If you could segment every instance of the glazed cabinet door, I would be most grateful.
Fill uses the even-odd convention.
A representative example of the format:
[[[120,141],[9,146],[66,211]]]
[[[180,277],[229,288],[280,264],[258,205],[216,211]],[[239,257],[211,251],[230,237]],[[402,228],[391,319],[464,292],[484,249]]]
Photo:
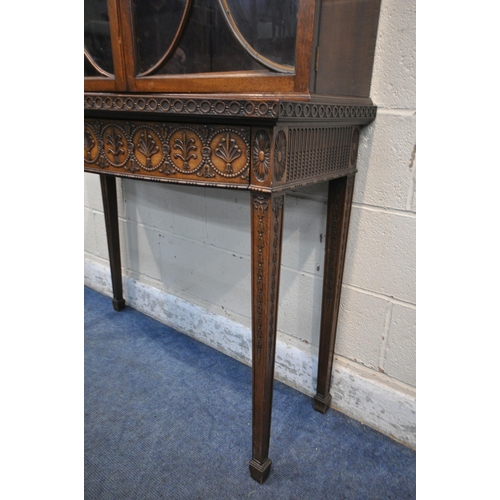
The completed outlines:
[[[316,0],[284,0],[280,3],[273,0],[106,0],[85,0],[85,56],[87,81],[94,80],[110,85],[115,81],[115,90],[125,83],[118,76],[125,76],[127,91],[138,92],[307,92],[309,83]],[[124,74],[119,72],[123,60]],[[101,86],[98,90],[108,90]]]
[[[126,82],[123,64],[123,57],[121,51],[121,43],[118,0],[85,0],[84,5],[84,87],[86,91],[126,91]]]

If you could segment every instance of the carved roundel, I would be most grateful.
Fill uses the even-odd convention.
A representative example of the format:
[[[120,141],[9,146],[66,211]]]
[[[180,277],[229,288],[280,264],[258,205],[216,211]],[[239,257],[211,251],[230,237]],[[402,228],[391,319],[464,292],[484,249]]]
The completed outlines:
[[[132,139],[134,147],[134,155],[141,167],[148,171],[152,171],[158,168],[161,164],[164,158],[162,142],[156,131],[152,127],[146,126],[141,126],[136,129]]]
[[[96,134],[94,130],[87,124],[85,124],[84,131],[84,160],[88,163],[94,163],[97,159],[99,155],[99,142]]]
[[[280,130],[276,135],[274,151],[274,176],[276,181],[281,181],[283,177],[285,171],[286,165],[286,136],[283,130]]]
[[[236,177],[244,172],[248,167],[249,160],[248,155],[248,143],[243,137],[234,130],[229,128],[220,130],[209,139],[209,145],[211,152],[211,156],[210,163],[220,176],[229,178]]]
[[[262,182],[266,180],[268,176],[270,168],[270,141],[268,133],[264,130],[259,130],[255,136],[252,152],[253,168],[255,177]]]
[[[186,127],[174,129],[168,140],[170,154],[169,157],[171,163],[177,171],[184,173],[197,171],[202,164],[203,156],[202,152],[203,146],[202,141],[196,132],[192,128]]]
[[[105,126],[102,132],[102,137],[104,153],[109,163],[114,166],[119,167],[123,166],[126,162],[130,154],[130,150],[125,131],[120,127],[114,124]]]
[[[354,128],[351,140],[351,146],[350,165],[355,168],[357,161],[358,152],[359,134],[359,130],[358,128]]]

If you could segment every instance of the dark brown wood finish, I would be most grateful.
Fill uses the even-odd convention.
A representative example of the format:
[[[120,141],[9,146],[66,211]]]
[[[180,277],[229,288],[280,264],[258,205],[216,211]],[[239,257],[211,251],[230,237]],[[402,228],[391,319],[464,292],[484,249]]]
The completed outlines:
[[[252,459],[249,464],[251,476],[261,484],[270,473],[271,461],[268,456],[269,449],[274,371],[281,256],[284,195],[257,192],[251,195],[252,307],[252,403]]]
[[[85,78],[85,91],[96,91],[167,92],[171,93],[188,92],[198,93],[222,92],[244,93],[248,92],[297,93],[362,97],[368,97],[370,87],[380,6],[380,0],[300,0],[297,33],[295,75],[276,74],[271,71],[245,72],[205,73],[185,75],[156,75],[148,73],[145,77],[137,75],[131,0],[108,0],[115,78],[89,77]]]
[[[124,59],[124,53],[122,49],[122,43],[120,17],[120,9],[119,0],[107,0],[108,8],[108,15],[110,24],[111,42],[113,61],[113,78],[101,77],[86,77],[84,80],[84,91],[115,91],[126,90],[126,81]]]
[[[125,303],[123,296],[122,283],[122,277],[118,219],[116,180],[114,176],[100,174],[100,178],[107,239],[109,255],[113,295],[112,303],[115,310],[120,311],[124,309]]]
[[[249,182],[250,146],[250,127],[231,125],[226,126],[163,122],[85,119],[85,130],[84,157],[86,171],[113,173],[118,176],[134,178],[146,178],[168,182],[199,185],[210,184],[247,187]]]
[[[330,388],[340,300],[343,271],[353,193],[354,175],[329,181],[328,206],[323,287],[322,302],[322,309],[318,363],[317,393],[314,398],[314,408],[324,414],[330,406],[331,399]]]
[[[299,0],[295,69],[293,74],[276,73],[272,70],[180,75],[155,75],[153,69],[138,77],[131,0],[108,0],[115,78],[85,78],[84,169],[100,175],[113,287],[113,306],[117,311],[125,307],[122,286],[115,177],[162,182],[251,190],[252,330],[252,457],[249,465],[251,476],[261,484],[270,472],[269,450],[279,292],[284,200],[287,191],[316,182],[329,182],[329,193],[317,391],[314,408],[324,413],[330,405],[330,387],[344,263],[360,128],[375,120],[376,112],[369,95],[380,0]]]
[[[333,95],[369,97],[380,7],[380,0],[323,0],[321,8],[321,16],[319,32],[316,82],[312,92],[322,95]]]
[[[184,75],[180,79],[178,75],[149,75],[142,77],[137,76],[133,26],[131,0],[116,0],[121,2],[121,16],[123,36],[123,49],[126,61],[128,90],[135,92],[163,92],[176,93],[183,92],[204,93],[225,91],[237,93],[248,92],[269,92],[280,93],[307,92],[310,73],[310,63],[314,30],[314,14],[316,6],[316,0],[299,0],[299,11],[298,18],[296,68],[295,75],[278,74],[271,71],[259,71],[212,73],[204,73]]]

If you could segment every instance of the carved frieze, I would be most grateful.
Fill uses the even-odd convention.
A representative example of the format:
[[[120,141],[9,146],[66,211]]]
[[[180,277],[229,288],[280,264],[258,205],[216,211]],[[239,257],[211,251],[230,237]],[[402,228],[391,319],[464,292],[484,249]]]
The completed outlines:
[[[125,175],[153,176],[160,179],[183,182],[230,184],[250,184],[250,162],[252,166],[252,186],[267,188],[303,185],[317,180],[331,178],[356,167],[359,133],[359,127],[339,124],[309,125],[303,123],[275,128],[255,127],[251,134],[251,127],[204,124],[115,120],[104,120],[89,118],[85,120],[84,137],[84,162],[87,170],[98,170],[107,169]]]
[[[249,179],[250,149],[249,142],[250,128],[238,126],[229,127],[200,125],[192,125],[145,122],[112,121],[93,119],[87,119],[85,123],[84,138],[84,161],[87,169],[97,168],[136,174],[187,179],[200,179],[226,182],[247,183]]]

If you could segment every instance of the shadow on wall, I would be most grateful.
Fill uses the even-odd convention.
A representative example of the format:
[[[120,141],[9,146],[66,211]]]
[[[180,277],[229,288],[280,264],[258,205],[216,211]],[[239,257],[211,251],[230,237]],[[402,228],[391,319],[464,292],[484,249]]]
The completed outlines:
[[[248,192],[222,189],[217,190],[201,187],[129,182],[125,180],[123,186],[125,205],[125,218],[132,223],[125,225],[123,243],[124,265],[134,278],[143,275],[155,281],[159,289],[169,289],[174,293],[186,294],[221,307],[220,314],[224,314],[223,308],[231,310],[250,319],[250,217]]]

